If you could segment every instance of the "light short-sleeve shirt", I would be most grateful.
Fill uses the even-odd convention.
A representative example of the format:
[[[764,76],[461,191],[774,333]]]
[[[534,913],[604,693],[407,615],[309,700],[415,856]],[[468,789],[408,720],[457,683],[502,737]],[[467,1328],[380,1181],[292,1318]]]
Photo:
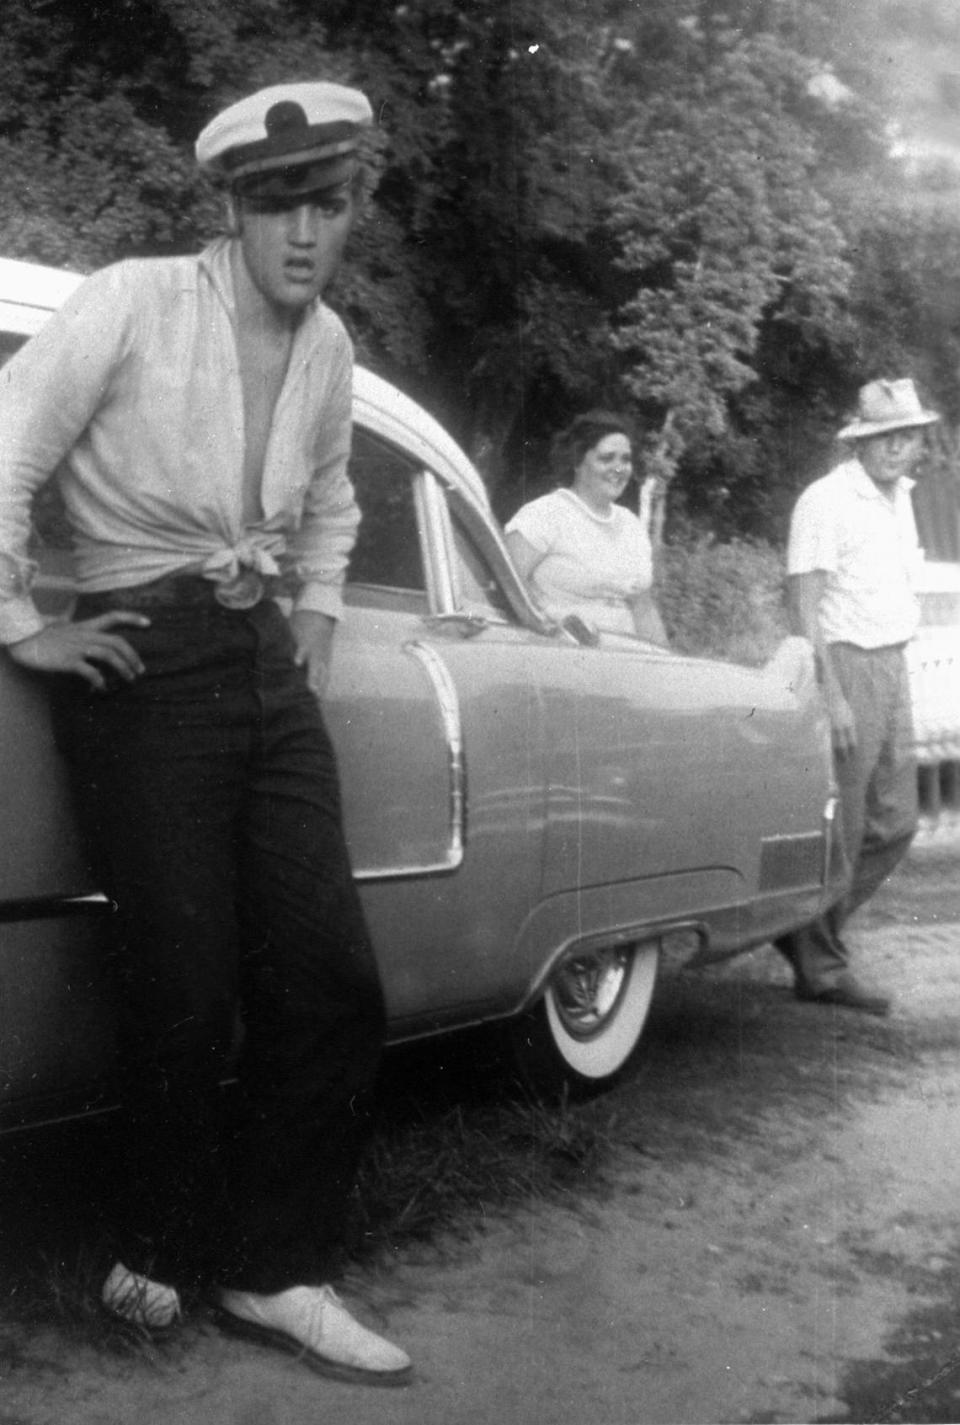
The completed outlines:
[[[787,561],[790,576],[821,571],[827,576],[818,614],[826,643],[843,642],[869,649],[904,643],[915,634],[919,621],[919,607],[914,588],[922,557],[910,496],[913,482],[901,477],[895,485],[892,499],[881,493],[858,460],[850,458],[808,487],[798,499],[791,522]]]
[[[574,612],[602,630],[634,634],[635,626],[629,600],[650,589],[652,582],[652,552],[648,536],[639,518],[622,505],[613,505],[607,516],[597,515],[572,489],[560,488],[521,507],[506,526],[508,533],[516,531],[543,556],[532,572],[531,583],[545,611],[559,619]]]

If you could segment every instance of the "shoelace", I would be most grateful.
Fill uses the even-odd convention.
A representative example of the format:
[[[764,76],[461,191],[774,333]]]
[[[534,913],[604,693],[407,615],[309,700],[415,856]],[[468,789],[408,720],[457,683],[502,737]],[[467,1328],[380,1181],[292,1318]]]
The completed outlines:
[[[343,1305],[331,1287],[324,1286],[316,1290],[311,1301],[307,1318],[307,1330],[305,1334],[304,1349],[309,1349],[308,1342],[318,1345],[323,1339],[323,1317],[325,1308],[328,1304]]]

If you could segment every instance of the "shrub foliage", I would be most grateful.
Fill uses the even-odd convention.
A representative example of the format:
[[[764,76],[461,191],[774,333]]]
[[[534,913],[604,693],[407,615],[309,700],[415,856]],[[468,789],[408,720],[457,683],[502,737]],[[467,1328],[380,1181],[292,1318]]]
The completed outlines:
[[[687,542],[670,544],[663,549],[657,583],[657,598],[672,645],[687,654],[713,656],[756,665],[768,659],[788,630],[784,596],[784,566],[778,550],[766,542],[738,539],[720,543],[705,537],[690,537]]]

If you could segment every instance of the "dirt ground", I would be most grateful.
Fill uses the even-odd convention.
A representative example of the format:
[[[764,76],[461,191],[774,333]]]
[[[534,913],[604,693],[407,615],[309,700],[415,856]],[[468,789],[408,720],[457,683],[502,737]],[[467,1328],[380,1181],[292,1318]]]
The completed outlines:
[[[758,950],[718,972],[664,975],[638,1070],[615,1093],[617,1154],[603,1192],[490,1220],[472,1240],[407,1251],[388,1267],[356,1275],[343,1288],[361,1313],[411,1350],[418,1374],[408,1389],[379,1391],[321,1381],[291,1359],[225,1338],[201,1318],[184,1349],[125,1358],[69,1345],[53,1330],[12,1333],[0,1326],[0,1425],[293,1425],[322,1420],[364,1425],[640,1425],[680,1422],[960,1421],[960,873],[960,835],[940,833],[921,842],[905,867],[860,918],[852,939],[870,977],[896,995],[896,1013],[885,1021],[797,1004],[772,953]]]

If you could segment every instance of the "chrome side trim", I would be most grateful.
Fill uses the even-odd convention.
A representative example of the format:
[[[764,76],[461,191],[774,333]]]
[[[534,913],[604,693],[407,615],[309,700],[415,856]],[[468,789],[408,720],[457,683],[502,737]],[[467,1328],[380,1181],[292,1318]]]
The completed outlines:
[[[0,924],[46,919],[82,916],[97,916],[114,913],[116,905],[101,892],[80,895],[66,896],[39,896],[5,900],[0,903]]]
[[[831,793],[825,804],[823,816],[823,856],[821,870],[821,884],[825,888],[829,885],[839,832],[838,816],[839,798],[836,793]]]
[[[465,760],[459,700],[455,685],[442,658],[430,645],[418,641],[405,644],[405,649],[422,667],[435,694],[447,756],[449,793],[448,802],[448,840],[444,853],[435,862],[357,871],[354,877],[358,881],[374,881],[449,872],[457,869],[463,863],[465,844],[466,795]]]
[[[466,805],[465,782],[465,759],[459,699],[455,685],[442,658],[429,644],[414,642],[406,645],[406,651],[421,663],[434,689],[436,695],[447,753],[449,780],[449,839],[446,856],[439,869],[454,869],[461,864],[464,857]]]

